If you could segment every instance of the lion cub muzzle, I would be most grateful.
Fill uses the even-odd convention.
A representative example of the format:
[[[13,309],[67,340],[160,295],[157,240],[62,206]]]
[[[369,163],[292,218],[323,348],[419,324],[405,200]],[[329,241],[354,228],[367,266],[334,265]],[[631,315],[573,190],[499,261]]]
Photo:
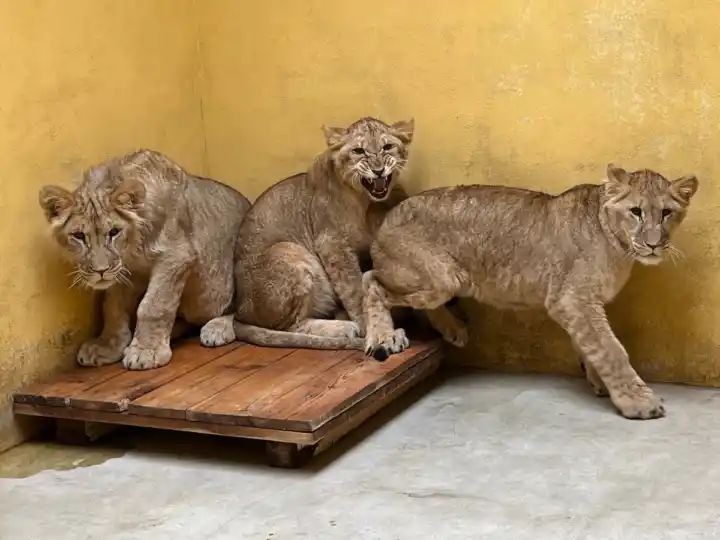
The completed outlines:
[[[382,175],[383,171],[373,171],[377,177],[371,179],[363,176],[361,180],[363,186],[368,192],[372,198],[381,200],[385,198],[388,194],[391,182],[392,182],[392,173],[386,175]]]

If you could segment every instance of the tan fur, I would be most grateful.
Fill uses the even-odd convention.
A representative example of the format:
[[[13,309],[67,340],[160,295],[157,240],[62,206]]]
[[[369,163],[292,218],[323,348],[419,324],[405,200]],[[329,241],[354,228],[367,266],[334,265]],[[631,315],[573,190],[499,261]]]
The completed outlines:
[[[82,184],[73,192],[54,186],[43,187],[39,197],[54,236],[76,268],[74,283],[105,291],[103,307],[104,325],[100,336],[83,344],[76,358],[81,365],[97,366],[122,360],[127,369],[149,369],[167,364],[171,359],[170,340],[174,325],[177,332],[184,323],[201,325],[231,310],[234,289],[232,273],[234,246],[241,221],[249,206],[247,199],[231,188],[211,180],[190,175],[178,165],[157,152],[143,150],[98,165],[86,171]],[[203,342],[218,340],[214,327],[202,330]],[[135,314],[137,319],[133,334],[130,323]]]
[[[378,120],[365,118],[346,128],[325,128],[328,149],[317,157],[308,172],[288,178],[274,185],[258,198],[241,226],[235,272],[238,300],[234,328],[237,338],[260,345],[293,347],[362,349],[365,326],[362,309],[361,260],[367,253],[372,236],[387,210],[406,196],[396,181],[407,160],[407,147],[413,135],[413,122],[401,122],[390,126]],[[224,327],[229,337],[230,318],[212,323]],[[347,314],[343,318],[335,315],[341,310]]]
[[[372,246],[373,270],[364,277],[366,314],[368,319],[366,351],[380,357],[402,350],[408,344],[401,329],[395,330],[386,308],[399,305],[427,310],[429,319],[447,341],[462,347],[467,341],[467,328],[444,305],[453,297],[470,297],[482,302],[505,308],[543,307],[568,332],[581,356],[589,379],[598,393],[606,392],[623,415],[630,418],[651,418],[664,415],[663,401],[654,394],[631,367],[627,353],[610,328],[603,306],[615,297],[627,281],[634,261],[654,265],[667,253],[674,253],[669,241],[673,229],[681,223],[698,182],[693,176],[671,182],[648,169],[631,173],[609,165],[607,182],[601,185],[579,185],[557,196],[507,187],[475,186],[435,189],[410,198],[389,213]]]

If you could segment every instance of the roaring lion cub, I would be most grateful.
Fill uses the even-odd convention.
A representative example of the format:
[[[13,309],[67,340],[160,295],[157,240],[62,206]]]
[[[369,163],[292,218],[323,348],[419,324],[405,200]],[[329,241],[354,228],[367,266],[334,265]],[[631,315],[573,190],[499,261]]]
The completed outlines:
[[[241,220],[249,207],[247,199],[231,188],[211,180],[190,175],[174,162],[157,152],[142,150],[92,167],[85,172],[83,182],[73,193],[57,186],[44,186],[38,196],[55,238],[75,265],[74,283],[105,291],[103,310],[104,325],[100,337],[83,343],[76,358],[81,365],[98,366],[122,360],[127,369],[149,369],[166,365],[171,359],[170,338],[177,317],[193,325],[200,325],[231,310],[234,289],[232,272],[234,247]],[[202,332],[203,341],[215,340],[211,330]],[[136,313],[137,319],[133,335],[131,321]]]
[[[365,308],[368,320],[366,351],[381,359],[408,346],[403,330],[394,330],[387,309],[392,306],[409,306],[426,311],[431,322],[448,342],[462,347],[467,341],[467,328],[443,305],[453,297],[468,297],[500,307],[542,307],[567,331],[580,355],[589,381],[600,395],[608,395],[624,417],[648,419],[665,415],[662,402],[640,378],[630,364],[627,352],[612,332],[603,306],[615,297],[627,281],[634,261],[649,265],[658,264],[666,253],[671,253],[670,235],[683,219],[699,181],[692,175],[670,182],[656,172],[642,170],[630,173],[610,165],[604,185],[579,185],[557,196],[507,187],[473,186],[430,190],[406,200],[389,213],[372,246],[373,270],[363,277],[366,289]]]
[[[257,345],[362,350],[365,327],[362,308],[362,283],[361,258],[368,253],[371,238],[387,210],[405,196],[396,179],[407,161],[408,147],[413,137],[413,121],[399,122],[390,126],[374,118],[364,118],[345,128],[325,128],[327,150],[317,157],[308,172],[288,178],[274,185],[257,199],[241,226],[235,272],[237,301],[234,329],[237,338]],[[225,317],[209,323],[217,328],[217,334],[232,340],[232,318]]]

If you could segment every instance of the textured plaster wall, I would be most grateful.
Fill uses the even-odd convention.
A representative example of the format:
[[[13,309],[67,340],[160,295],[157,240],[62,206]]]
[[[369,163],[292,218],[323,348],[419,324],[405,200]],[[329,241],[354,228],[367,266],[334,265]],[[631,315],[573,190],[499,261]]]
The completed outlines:
[[[713,0],[578,0],[569,3],[550,0],[435,1],[431,0],[367,0],[361,3],[317,0],[285,0],[281,2],[217,1],[206,3],[201,18],[203,85],[209,171],[220,177],[244,177],[242,187],[253,197],[278,179],[304,169],[322,146],[320,124],[346,124],[368,113],[390,121],[415,116],[418,131],[406,180],[411,190],[461,183],[501,183],[558,192],[574,184],[601,179],[608,160],[633,168],[650,167],[672,177],[692,172],[699,176],[702,185],[676,244],[687,254],[684,263],[638,270],[611,310],[611,320],[641,373],[654,380],[673,380],[709,384],[720,384],[720,241],[717,233],[720,161],[720,66],[719,2]],[[566,336],[541,314],[500,312],[468,306],[472,319],[473,341],[469,348],[454,355],[462,362],[513,370],[577,372],[577,364]]]
[[[62,263],[46,234],[46,226],[37,202],[37,191],[44,183],[57,183],[70,187],[85,167],[104,158],[143,146],[153,147],[177,157],[188,168],[201,169],[203,162],[203,144],[198,79],[197,26],[191,1],[170,0],[120,1],[106,0],[22,1],[4,0],[0,2],[0,180],[0,450],[17,442],[24,434],[23,426],[13,420],[8,394],[29,381],[53,371],[71,366],[77,345],[91,328],[92,296],[88,291],[68,290],[67,266]]]

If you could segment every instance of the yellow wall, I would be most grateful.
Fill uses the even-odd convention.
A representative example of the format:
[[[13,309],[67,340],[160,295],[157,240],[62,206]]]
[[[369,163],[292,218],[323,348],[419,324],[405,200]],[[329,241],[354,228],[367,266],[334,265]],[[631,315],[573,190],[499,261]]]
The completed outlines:
[[[22,434],[21,426],[13,422],[7,395],[30,380],[71,365],[78,342],[89,330],[92,298],[88,291],[68,290],[67,270],[45,233],[47,228],[37,201],[38,187],[49,182],[72,186],[82,169],[93,163],[140,146],[153,147],[177,157],[187,167],[201,169],[203,162],[203,141],[198,82],[197,25],[191,1],[133,1],[95,0],[31,1],[4,0],[0,2],[0,194],[0,450],[15,443]]]
[[[608,160],[631,168],[650,167],[672,177],[692,172],[699,176],[702,185],[677,243],[688,256],[678,267],[639,268],[612,310],[612,321],[642,374],[654,378],[720,384],[720,238],[717,233],[720,162],[720,68],[718,64],[720,6],[716,0],[578,0],[569,3],[552,0],[449,0],[365,0],[361,2],[313,0],[242,2],[227,0],[206,3],[201,22],[205,109],[209,172],[220,177],[244,175],[247,195],[255,196],[273,181],[305,168],[312,156],[322,148],[321,123],[346,124],[365,114],[389,120],[416,117],[417,134],[406,180],[412,191],[436,185],[494,182],[558,192],[574,184],[602,178]],[[501,313],[471,307],[475,340],[459,358],[483,366],[577,372],[577,365],[566,336],[542,315]]]
[[[720,296],[717,175],[720,171],[720,86],[718,8],[717,0],[576,0],[568,3],[551,0],[367,0],[363,1],[289,0],[266,2],[231,0],[34,0],[0,0],[0,124],[0,419],[0,449],[21,437],[4,396],[31,379],[70,365],[78,343],[91,328],[91,296],[85,291],[67,291],[66,270],[47,238],[36,196],[39,186],[51,182],[66,184],[89,164],[143,145],[164,151],[188,167],[230,182],[252,198],[277,179],[304,169],[322,146],[321,123],[344,125],[368,113],[390,121],[415,116],[418,129],[406,182],[411,190],[458,183],[493,182],[557,191],[579,182],[598,180],[609,160],[630,167],[650,167],[672,176],[695,172],[702,185],[677,243],[688,255],[682,265],[638,270],[612,310],[612,320],[642,373],[652,378],[720,385]],[[488,367],[577,372],[572,352],[563,333],[538,313],[499,313],[467,305],[473,316],[474,342],[458,359]]]

